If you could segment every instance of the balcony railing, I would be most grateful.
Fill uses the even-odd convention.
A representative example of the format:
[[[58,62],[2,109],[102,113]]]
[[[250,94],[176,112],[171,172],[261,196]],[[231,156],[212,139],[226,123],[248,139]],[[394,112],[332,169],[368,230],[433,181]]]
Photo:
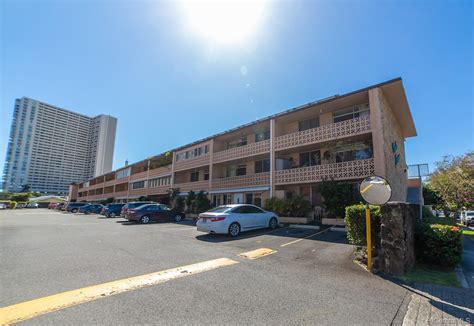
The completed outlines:
[[[275,139],[275,150],[279,150],[310,144],[336,139],[343,137],[352,136],[368,132],[371,130],[370,123],[370,116],[366,116],[330,124],[315,128],[292,133],[286,135],[280,136]]]
[[[270,181],[270,172],[264,172],[262,173],[252,174],[240,176],[236,176],[223,178],[217,178],[212,180],[212,189],[235,188],[256,186],[269,185]]]
[[[275,171],[275,184],[279,185],[303,183],[319,182],[326,179],[343,180],[363,178],[374,174],[374,161],[372,157],[371,159],[359,160],[344,162],[319,165],[313,166],[282,170]]]
[[[269,152],[270,148],[270,140],[266,139],[268,140],[258,141],[260,142],[251,143],[247,145],[233,148],[218,152],[214,153],[213,158],[213,163],[217,163],[231,160],[238,159]]]
[[[179,183],[175,183],[172,188],[178,188],[182,192],[187,192],[193,190],[194,192],[198,192],[202,190],[206,192],[209,188],[209,180],[203,180],[194,182]]]
[[[208,154],[204,154],[206,155],[203,155],[192,158],[189,159],[176,161],[174,165],[174,170],[177,171],[185,170],[199,167],[207,165],[209,165],[210,161],[210,155]]]

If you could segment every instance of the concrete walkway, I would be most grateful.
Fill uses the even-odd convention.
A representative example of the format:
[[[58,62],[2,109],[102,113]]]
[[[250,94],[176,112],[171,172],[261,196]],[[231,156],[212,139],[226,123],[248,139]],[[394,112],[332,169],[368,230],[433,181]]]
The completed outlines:
[[[469,238],[470,237],[464,236],[464,248],[462,266],[464,275],[471,290],[474,289],[474,241]],[[470,229],[473,230],[472,226]]]
[[[414,284],[405,287],[412,291],[411,298],[406,314],[403,321],[403,325],[470,325],[474,323],[474,291],[467,289],[455,288],[431,284]]]

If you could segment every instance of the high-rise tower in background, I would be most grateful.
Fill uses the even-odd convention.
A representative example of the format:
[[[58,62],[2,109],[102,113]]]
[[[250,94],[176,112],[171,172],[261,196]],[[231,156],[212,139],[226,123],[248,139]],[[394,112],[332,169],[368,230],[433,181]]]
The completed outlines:
[[[104,115],[90,117],[57,107],[25,97],[16,100],[14,110],[3,175],[3,191],[20,191],[24,185],[29,185],[32,191],[51,193],[67,193],[69,184],[73,182],[80,182],[111,171],[112,169],[117,121],[115,117]]]

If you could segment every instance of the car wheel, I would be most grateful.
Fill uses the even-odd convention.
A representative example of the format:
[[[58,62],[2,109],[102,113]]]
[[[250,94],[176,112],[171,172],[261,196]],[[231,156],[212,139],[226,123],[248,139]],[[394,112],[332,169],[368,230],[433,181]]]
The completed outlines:
[[[90,213],[87,211],[85,211],[84,214],[88,215]]]
[[[141,223],[144,224],[148,224],[150,220],[148,216],[142,216],[140,220]]]
[[[183,217],[182,219],[182,215],[178,214],[174,217],[175,222],[178,222],[182,221]]]
[[[274,217],[272,217],[269,222],[269,227],[270,229],[274,229],[278,227],[278,222],[276,218]]]
[[[108,218],[109,217],[113,218],[116,217],[116,214],[113,212],[112,212],[108,214]]]
[[[234,222],[229,227],[228,233],[233,237],[237,237],[239,235],[240,231],[240,226],[239,224]]]
[[[76,209],[72,209],[71,212],[73,213],[77,213],[78,210]]]

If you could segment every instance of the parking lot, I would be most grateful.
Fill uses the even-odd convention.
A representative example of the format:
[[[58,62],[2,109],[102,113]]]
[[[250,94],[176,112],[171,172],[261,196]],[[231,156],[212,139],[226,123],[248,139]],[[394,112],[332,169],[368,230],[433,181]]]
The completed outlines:
[[[50,313],[24,318],[27,324],[192,324],[295,324],[347,324],[356,325],[401,323],[406,307],[407,290],[394,283],[368,273],[352,262],[353,247],[348,245],[342,232],[295,229],[286,227],[271,231],[267,229],[242,234],[236,239],[226,236],[205,234],[197,231],[193,221],[188,220],[178,223],[131,224],[120,218],[108,219],[98,215],[73,214],[42,209],[28,210],[0,211],[0,254],[2,264],[0,306],[5,307],[56,294],[119,280],[124,283],[132,277],[183,267],[166,273],[176,275],[145,286],[118,292],[113,291],[102,294],[99,298],[52,309]],[[26,302],[21,310],[38,309]],[[59,299],[69,300],[67,293]]]

